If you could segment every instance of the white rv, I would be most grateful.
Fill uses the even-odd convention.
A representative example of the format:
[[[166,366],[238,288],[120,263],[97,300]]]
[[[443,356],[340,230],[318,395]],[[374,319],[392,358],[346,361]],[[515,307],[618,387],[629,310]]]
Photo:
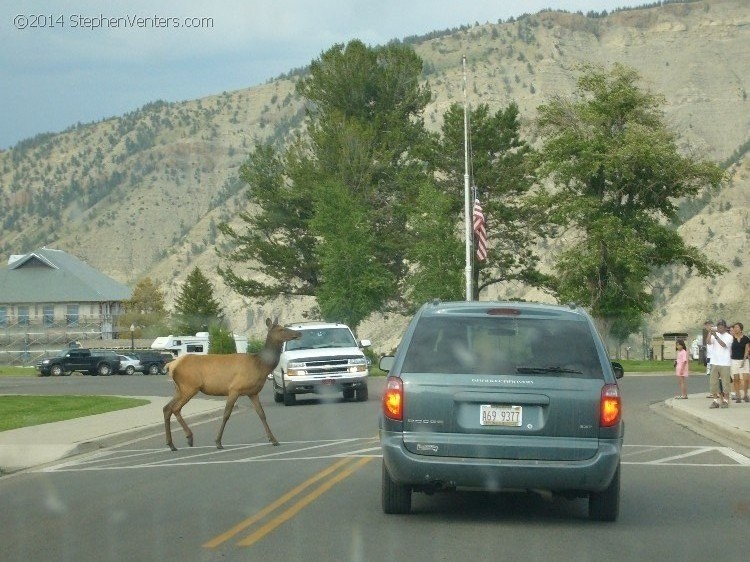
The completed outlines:
[[[171,335],[164,337],[157,337],[151,345],[152,349],[170,352],[175,357],[190,353],[195,354],[207,354],[209,349],[209,332],[199,332],[192,336],[177,336]],[[246,353],[248,345],[247,336],[234,334],[234,337],[237,353]]]

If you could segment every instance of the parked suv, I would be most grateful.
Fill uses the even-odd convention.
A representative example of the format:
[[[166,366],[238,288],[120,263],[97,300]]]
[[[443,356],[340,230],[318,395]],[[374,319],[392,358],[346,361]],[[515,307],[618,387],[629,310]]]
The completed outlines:
[[[395,355],[381,358],[380,368],[389,371],[379,424],[382,453],[382,506],[385,513],[409,513],[412,493],[464,489],[493,491],[545,491],[571,498],[587,496],[590,519],[612,521],[618,517],[620,488],[620,461],[624,430],[620,390],[616,380],[624,375],[621,364],[611,362],[589,315],[582,308],[515,302],[437,302],[424,305],[410,322]]]
[[[369,365],[362,349],[371,345],[370,340],[363,340],[358,343],[350,328],[344,324],[336,323],[309,322],[307,323],[288,324],[287,327],[302,332],[301,338],[284,343],[278,365],[272,374],[275,401],[289,406],[295,404],[297,394],[342,392],[344,399],[368,400],[368,385]]]
[[[172,354],[152,351],[135,351],[134,354],[140,361],[141,367],[140,371],[148,375],[153,375],[166,374],[167,371],[166,366],[169,361],[173,359]]]

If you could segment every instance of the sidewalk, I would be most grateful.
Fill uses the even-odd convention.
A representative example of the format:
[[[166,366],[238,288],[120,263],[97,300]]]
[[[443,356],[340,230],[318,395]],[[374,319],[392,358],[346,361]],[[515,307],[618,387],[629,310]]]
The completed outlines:
[[[119,444],[142,436],[163,434],[163,407],[169,398],[161,397],[141,397],[149,401],[148,405],[65,421],[0,432],[0,474],[7,474],[57,461],[67,457]],[[694,430],[727,439],[750,450],[750,403],[737,404],[732,402],[728,409],[709,409],[711,400],[703,393],[689,395],[689,400],[669,399],[657,405],[666,407],[669,414]],[[183,416],[190,424],[221,416],[225,403],[224,399],[217,400],[194,398],[183,409]],[[171,424],[173,433],[182,431],[174,417]]]
[[[0,475],[42,465],[75,455],[115,445],[142,436],[164,433],[163,407],[169,401],[169,397],[139,397],[150,401],[148,405],[68,420],[0,432]],[[196,397],[183,407],[182,414],[189,424],[220,416],[224,411],[225,400],[200,399]],[[172,432],[182,432],[178,422],[172,417]]]
[[[728,408],[710,409],[712,399],[707,398],[707,393],[705,392],[694,394],[689,394],[689,399],[668,399],[663,403],[675,417],[699,433],[703,430],[711,435],[720,436],[750,450],[750,403],[744,402],[740,404],[730,401]]]

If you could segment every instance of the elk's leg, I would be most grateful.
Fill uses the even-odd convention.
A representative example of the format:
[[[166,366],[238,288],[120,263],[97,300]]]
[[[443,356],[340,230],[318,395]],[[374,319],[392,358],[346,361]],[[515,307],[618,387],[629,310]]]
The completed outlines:
[[[249,396],[254,408],[260,419],[265,429],[268,439],[274,446],[278,446],[279,443],[274,436],[271,431],[266,419],[266,416],[259,398],[258,394]]]
[[[173,414],[172,406],[176,398],[173,398],[164,406],[163,410],[165,427],[166,443],[173,452],[177,450],[173,443],[170,424],[171,418],[172,412]]]
[[[216,438],[216,445],[218,449],[223,449],[223,446],[221,442],[225,426],[232,412],[235,403],[239,396],[239,394],[235,393],[230,393],[227,398],[222,423],[220,429]]]
[[[170,418],[173,413],[184,431],[186,435],[189,446],[193,447],[193,434],[185,421],[181,415],[181,408],[197,393],[195,392],[183,397],[179,392],[174,397],[164,408],[165,427],[167,439],[167,445],[173,450],[177,450],[172,441],[170,425]]]

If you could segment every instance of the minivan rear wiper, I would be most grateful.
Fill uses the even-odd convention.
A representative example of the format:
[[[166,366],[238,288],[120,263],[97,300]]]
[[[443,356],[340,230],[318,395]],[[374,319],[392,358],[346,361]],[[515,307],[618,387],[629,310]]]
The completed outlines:
[[[520,366],[516,368],[517,373],[528,374],[558,373],[565,373],[582,374],[581,370],[562,367],[560,366],[538,367]]]

